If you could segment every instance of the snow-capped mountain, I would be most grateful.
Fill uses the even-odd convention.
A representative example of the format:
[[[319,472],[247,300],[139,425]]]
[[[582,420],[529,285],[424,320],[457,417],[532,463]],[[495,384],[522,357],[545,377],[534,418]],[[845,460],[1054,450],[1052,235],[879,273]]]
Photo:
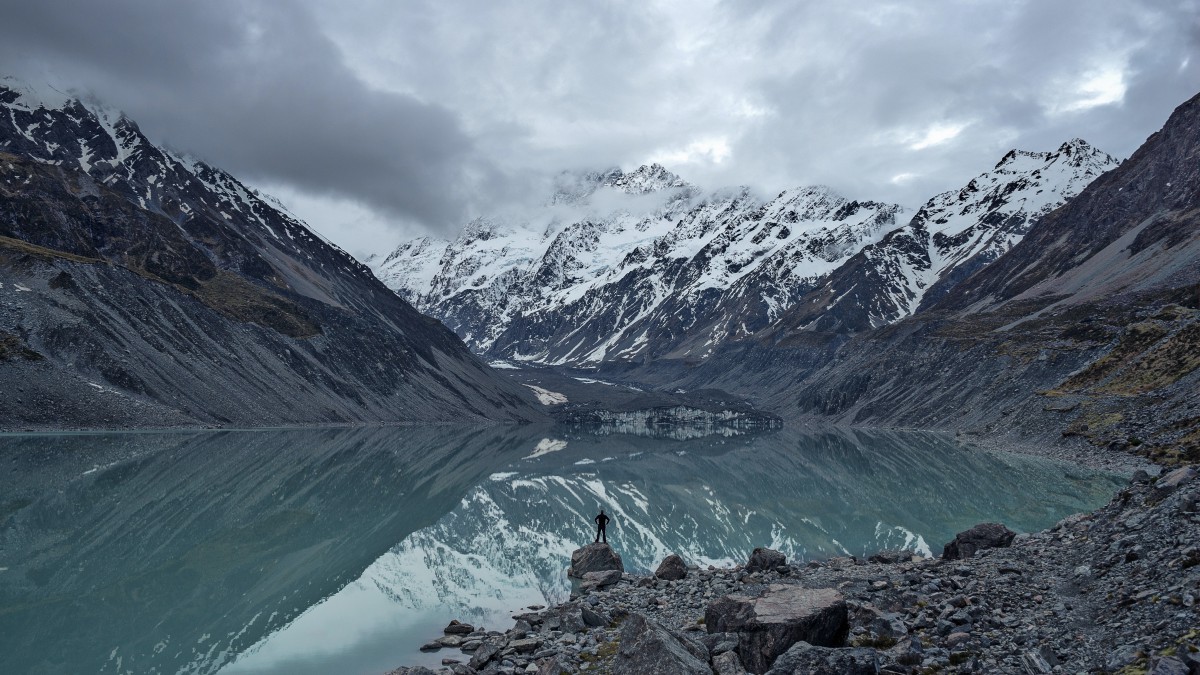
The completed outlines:
[[[0,80],[0,298],[0,340],[14,342],[28,358],[2,361],[6,381],[27,383],[0,403],[0,425],[62,426],[263,424],[435,419],[539,417],[526,392],[486,368],[453,334],[413,310],[351,256],[318,236],[271,199],[256,193],[227,172],[156,146],[122,113],[49,90],[39,93],[11,79]]]
[[[906,226],[888,233],[881,241],[869,245],[839,268],[817,289],[805,296],[779,324],[790,330],[857,331],[892,323],[936,302],[961,281],[1007,252],[1023,238],[1035,221],[1075,196],[1097,177],[1118,165],[1118,160],[1077,138],[1050,152],[1010,151],[990,170],[979,175],[958,190],[947,191],[928,200]]]
[[[704,194],[658,165],[645,166],[629,174],[617,170],[579,175],[561,174],[556,191],[541,211],[524,219],[476,219],[454,241],[423,238],[406,243],[373,267],[386,284],[427,313],[439,317],[477,352],[495,358],[559,365],[593,366],[606,361],[642,361],[660,357],[703,359],[721,344],[748,336],[774,324],[789,330],[853,331],[890,323],[943,296],[953,285],[1010,249],[1039,217],[1056,208],[1118,162],[1078,138],[1051,152],[1010,151],[998,164],[963,187],[931,198],[904,226],[906,213],[900,206],[848,200],[821,186],[789,190],[765,202],[744,188]]]
[[[784,191],[772,200],[761,200],[745,188],[703,193],[657,164],[628,173],[615,170],[559,178],[557,189],[541,209],[520,218],[477,218],[453,241],[425,238],[404,244],[374,267],[381,279],[423,311],[440,318],[478,352],[491,357],[551,364],[593,365],[606,360],[638,360],[666,355],[703,358],[716,344],[760,330],[847,259],[895,227],[904,210],[897,205],[850,201],[821,186]]]

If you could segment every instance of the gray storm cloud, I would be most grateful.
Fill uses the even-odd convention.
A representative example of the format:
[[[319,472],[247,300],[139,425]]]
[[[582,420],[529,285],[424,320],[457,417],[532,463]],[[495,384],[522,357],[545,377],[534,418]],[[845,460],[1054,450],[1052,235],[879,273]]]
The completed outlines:
[[[292,3],[230,1],[194,3],[164,3],[153,0],[122,0],[104,3],[82,0],[75,2],[6,3],[0,28],[0,62],[13,65],[21,78],[49,80],[94,96],[129,113],[153,139],[199,156],[244,177],[284,184],[306,193],[355,199],[395,217],[413,220],[435,228],[450,228],[460,223],[466,198],[491,172],[452,111],[409,94],[372,89],[346,67],[336,46],[323,34],[311,14]]]
[[[1160,126],[1174,107],[1200,90],[1200,4],[1195,0],[1064,0],[1053,2],[998,0],[946,3],[635,0],[595,3],[531,0],[521,3],[365,0],[159,2],[152,0],[44,0],[36,3],[0,0],[0,71],[85,89],[132,115],[152,137],[258,182],[328,206],[309,215],[312,225],[354,251],[379,250],[379,233],[452,232],[469,217],[544,198],[537,186],[562,169],[591,169],[659,161],[687,179],[711,187],[744,183],[766,191],[822,182],[852,198],[897,201],[912,207],[986,169],[1009,149],[1049,150],[1077,136],[1112,154],[1127,155]],[[373,225],[351,228],[346,203],[364,207]]]

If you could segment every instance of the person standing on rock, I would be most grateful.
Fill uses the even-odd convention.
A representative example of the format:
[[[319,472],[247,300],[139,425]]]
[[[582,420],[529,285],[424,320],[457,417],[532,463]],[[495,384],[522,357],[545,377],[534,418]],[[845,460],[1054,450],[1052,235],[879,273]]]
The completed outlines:
[[[605,514],[603,509],[601,509],[599,515],[594,519],[597,524],[597,531],[595,543],[600,543],[603,536],[603,543],[607,544],[606,529],[606,525],[611,519]]]

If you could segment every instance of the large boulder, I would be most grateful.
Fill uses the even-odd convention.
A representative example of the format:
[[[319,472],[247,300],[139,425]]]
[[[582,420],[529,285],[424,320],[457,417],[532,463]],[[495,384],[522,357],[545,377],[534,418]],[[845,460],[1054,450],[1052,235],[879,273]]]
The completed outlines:
[[[877,675],[879,671],[879,659],[875,649],[859,648],[831,648],[815,646],[803,641],[794,645],[776,660],[768,675]]]
[[[657,623],[640,614],[634,613],[623,623],[620,634],[620,647],[615,657],[612,672],[616,675],[712,675],[712,671],[705,658],[698,657],[697,648]]]
[[[571,565],[568,571],[568,576],[582,579],[586,573],[614,570],[624,573],[622,558],[606,543],[593,543],[576,550],[571,554]]]
[[[745,569],[749,572],[773,570],[780,566],[786,565],[786,556],[781,552],[767,548],[759,547],[754,549],[746,565]]]
[[[679,580],[684,579],[687,575],[687,568],[682,558],[676,554],[671,554],[664,559],[655,572],[655,577],[665,580]]]
[[[778,656],[800,641],[820,646],[836,647],[843,645],[848,629],[847,604],[842,595],[834,589],[813,589],[794,584],[770,584],[750,593],[725,595],[710,604],[705,611],[705,624],[709,633],[733,632],[738,635],[738,654],[743,665],[750,673],[765,673]]]
[[[1159,479],[1155,482],[1154,487],[1147,500],[1152,503],[1156,503],[1162,500],[1176,490],[1181,486],[1194,478],[1197,474],[1196,470],[1189,466],[1186,466],[1172,471]]]
[[[583,582],[580,586],[580,591],[585,592],[596,589],[602,588],[616,584],[622,579],[622,572],[617,570],[609,570],[605,571],[600,571],[586,572],[583,576]]]
[[[948,559],[971,558],[977,551],[989,548],[1008,547],[1017,534],[1000,523],[982,523],[956,535],[953,541],[945,544],[942,557]]]
[[[469,662],[469,666],[477,670],[481,669],[498,654],[502,649],[501,645],[491,642],[484,642],[479,648],[475,650]]]

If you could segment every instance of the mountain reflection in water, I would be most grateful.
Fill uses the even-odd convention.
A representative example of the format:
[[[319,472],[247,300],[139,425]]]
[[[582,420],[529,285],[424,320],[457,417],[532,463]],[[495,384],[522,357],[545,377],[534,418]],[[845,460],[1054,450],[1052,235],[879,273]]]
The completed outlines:
[[[608,536],[630,570],[648,571],[671,551],[699,564],[741,562],[755,545],[769,545],[801,560],[896,546],[933,554],[957,531],[981,521],[998,520],[1019,531],[1040,530],[1065,515],[1104,504],[1121,483],[1117,478],[1032,458],[966,450],[941,435],[851,431],[800,434],[789,430],[757,436],[684,440],[605,436],[534,427],[495,427],[482,429],[396,428],[6,436],[0,445],[0,673],[108,672],[375,672],[421,660],[415,649],[452,617],[505,629],[509,612],[529,603],[563,600],[570,591],[564,572],[571,550],[592,539],[592,518],[602,505],[613,517]]]

